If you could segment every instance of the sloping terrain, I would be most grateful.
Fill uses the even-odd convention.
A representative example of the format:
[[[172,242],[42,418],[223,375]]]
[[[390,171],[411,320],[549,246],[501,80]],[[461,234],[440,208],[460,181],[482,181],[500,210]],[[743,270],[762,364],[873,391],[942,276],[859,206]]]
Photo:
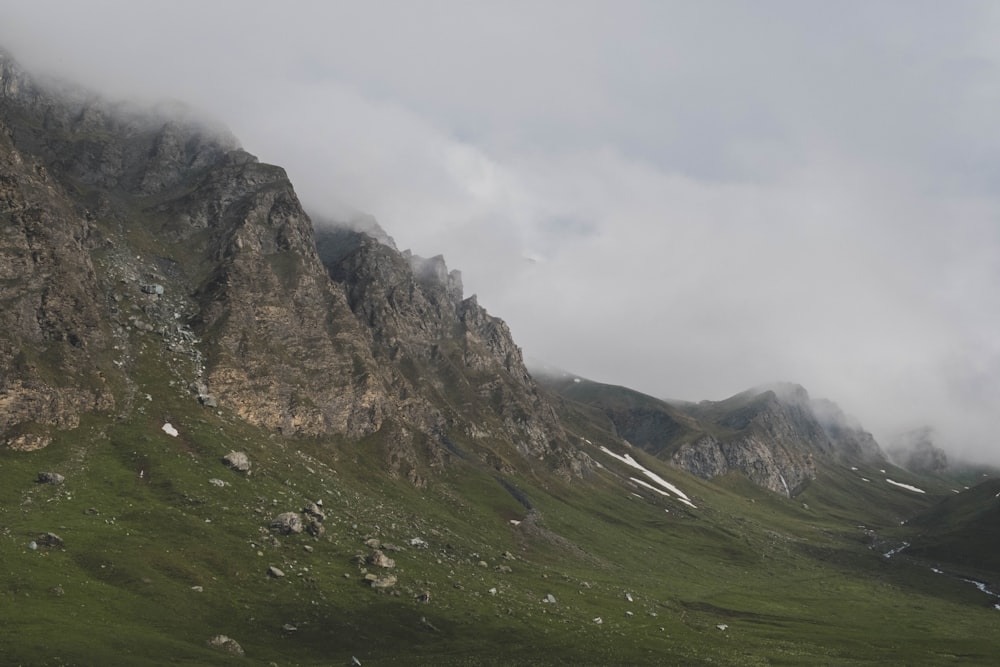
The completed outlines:
[[[0,654],[5,664],[44,665],[366,665],[907,664],[992,664],[1000,643],[992,597],[897,550],[919,529],[927,533],[972,511],[951,509],[951,487],[889,465],[867,450],[863,436],[796,392],[754,391],[719,404],[669,404],[623,388],[571,381],[556,392],[536,386],[505,324],[462,293],[460,276],[437,259],[401,253],[374,223],[314,227],[282,169],[260,163],[219,130],[189,119],[116,107],[85,93],[60,91],[36,82],[0,54],[0,317]],[[698,469],[684,461],[709,461],[717,450],[726,466]],[[698,441],[702,458],[677,457]]]

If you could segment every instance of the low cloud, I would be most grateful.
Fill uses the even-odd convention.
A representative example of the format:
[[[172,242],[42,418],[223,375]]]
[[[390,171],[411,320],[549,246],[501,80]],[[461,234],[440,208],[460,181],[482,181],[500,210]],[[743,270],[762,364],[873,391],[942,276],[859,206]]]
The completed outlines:
[[[996,9],[976,3],[860,3],[849,12],[828,3],[585,3],[570,13],[562,3],[298,3],[288,7],[260,2],[175,3],[158,10],[136,2],[16,3],[1,10],[0,41],[30,68],[63,74],[116,96],[178,97],[225,121],[253,154],[286,167],[304,202],[322,216],[345,217],[358,210],[374,214],[401,247],[429,257],[441,252],[490,311],[507,320],[527,355],[597,380],[627,385],[662,398],[717,399],[766,382],[790,380],[838,403],[885,443],[899,432],[932,425],[936,443],[963,457],[1000,461],[992,442],[995,406],[1000,405],[1000,224],[1000,140],[994,128],[1000,105]]]

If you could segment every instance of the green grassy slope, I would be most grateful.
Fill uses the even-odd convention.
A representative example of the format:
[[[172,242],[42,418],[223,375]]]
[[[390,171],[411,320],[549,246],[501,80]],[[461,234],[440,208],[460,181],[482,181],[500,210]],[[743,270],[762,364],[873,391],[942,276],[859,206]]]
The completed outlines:
[[[538,473],[498,481],[492,471],[461,461],[418,489],[383,474],[377,435],[360,443],[292,441],[269,437],[224,414],[204,409],[150,365],[138,391],[153,397],[119,422],[93,416],[40,452],[0,452],[0,651],[6,664],[45,665],[175,664],[314,665],[345,664],[355,655],[365,664],[462,665],[549,664],[900,664],[987,664],[1000,648],[1000,627],[985,595],[965,583],[935,574],[922,563],[882,556],[861,526],[893,537],[901,521],[934,504],[934,493],[917,494],[876,482],[877,471],[828,470],[795,501],[778,497],[733,476],[709,484],[672,469],[636,449],[630,455],[687,493],[696,509],[630,481],[643,475],[581,438],[581,445],[599,465],[586,479],[568,484]],[[266,528],[274,516],[321,498],[327,517],[324,536],[276,536]],[[394,546],[396,585],[385,593],[367,586],[357,556],[371,553],[370,537]],[[219,461],[231,449],[247,451],[254,465],[249,476],[234,473]],[[229,656],[205,645],[217,633],[239,640],[247,656]],[[28,543],[47,531],[63,538],[63,547],[31,550]],[[34,482],[38,471],[59,471],[67,480],[57,487]],[[181,433],[175,439],[160,429],[168,419]],[[277,580],[266,575],[272,564],[286,574]],[[409,544],[412,538],[426,540],[426,549]]]

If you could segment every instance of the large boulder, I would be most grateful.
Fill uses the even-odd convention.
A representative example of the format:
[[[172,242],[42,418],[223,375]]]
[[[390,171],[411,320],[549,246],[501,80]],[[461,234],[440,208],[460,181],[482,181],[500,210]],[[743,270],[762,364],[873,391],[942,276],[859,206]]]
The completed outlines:
[[[236,472],[245,473],[249,472],[251,467],[251,463],[247,454],[243,452],[231,451],[222,458],[222,462]]]
[[[294,512],[285,512],[274,518],[270,525],[271,530],[283,535],[297,534],[302,533],[305,527],[301,515]]]

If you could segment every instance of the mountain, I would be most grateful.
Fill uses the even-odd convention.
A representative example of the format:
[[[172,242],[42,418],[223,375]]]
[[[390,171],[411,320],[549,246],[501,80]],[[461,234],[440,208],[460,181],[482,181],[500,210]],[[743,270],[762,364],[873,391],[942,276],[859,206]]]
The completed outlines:
[[[4,327],[11,333],[5,353],[7,409],[1,433],[14,448],[43,447],[51,428],[74,427],[83,411],[127,410],[136,397],[129,385],[138,346],[160,339],[180,355],[170,372],[196,396],[233,411],[248,422],[285,435],[361,437],[381,433],[390,470],[419,483],[427,471],[463,450],[503,468],[509,459],[532,461],[545,457],[563,475],[575,474],[581,464],[567,448],[551,408],[541,399],[505,324],[463,295],[460,275],[447,272],[442,257],[426,260],[397,251],[375,222],[314,228],[285,173],[240,149],[232,138],[198,122],[116,108],[84,94],[56,94],[34,83],[8,57],[3,61],[5,194],[17,231],[6,236],[2,247],[9,280],[25,276],[24,287],[8,295]],[[37,421],[40,405],[51,417]]]
[[[701,478],[710,479],[736,471],[763,487],[788,496],[797,495],[817,474],[817,459],[844,465],[884,465],[885,457],[874,438],[830,400],[811,399],[802,386],[787,384],[752,389],[721,401],[706,401],[696,404],[667,402],[624,388],[601,384],[562,374],[539,374],[543,385],[565,398],[598,410],[609,420],[615,432],[632,444]]]
[[[872,437],[835,407],[791,385],[755,389],[719,402],[679,403],[571,376],[533,377],[504,322],[485,311],[443,259],[404,252],[371,217],[331,220],[308,214],[282,168],[260,162],[224,130],[180,106],[113,103],[68,84],[37,80],[4,53],[0,55],[0,450],[0,643],[4,663],[31,665],[322,665],[897,664],[992,664],[1000,643],[992,596],[943,570],[940,554],[990,526],[989,490],[958,493],[947,477],[907,471],[885,461]],[[983,547],[962,556],[962,570],[986,579],[995,571]]]

